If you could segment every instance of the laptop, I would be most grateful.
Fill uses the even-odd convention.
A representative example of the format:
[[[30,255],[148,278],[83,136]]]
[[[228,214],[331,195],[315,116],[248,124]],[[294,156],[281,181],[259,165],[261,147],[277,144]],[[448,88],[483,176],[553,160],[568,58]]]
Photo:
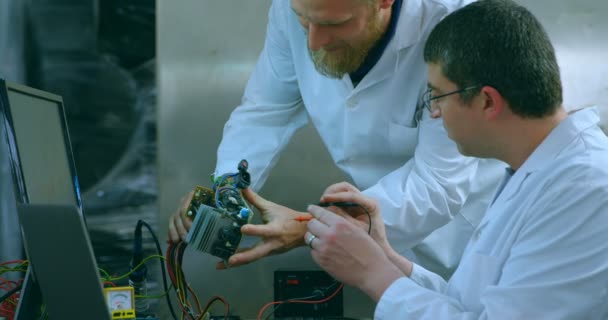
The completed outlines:
[[[60,205],[18,204],[17,210],[24,238],[26,252],[36,279],[40,287],[45,307],[51,320],[87,319],[92,320],[110,320],[110,312],[105,301],[102,285],[89,237],[81,212],[76,205]]]

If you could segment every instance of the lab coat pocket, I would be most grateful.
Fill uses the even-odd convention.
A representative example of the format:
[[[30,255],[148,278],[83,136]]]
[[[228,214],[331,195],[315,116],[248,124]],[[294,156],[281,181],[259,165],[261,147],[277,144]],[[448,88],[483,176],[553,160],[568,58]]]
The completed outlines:
[[[499,262],[497,258],[483,254],[473,252],[466,259],[465,265],[467,270],[465,272],[471,277],[461,284],[464,285],[462,290],[463,302],[466,305],[476,310],[481,311],[482,307],[481,302],[481,297],[486,289],[490,286],[497,284],[500,276]]]
[[[403,155],[409,157],[413,156],[418,140],[418,127],[410,127],[404,126],[390,121],[389,126],[389,145],[391,153],[398,155]]]

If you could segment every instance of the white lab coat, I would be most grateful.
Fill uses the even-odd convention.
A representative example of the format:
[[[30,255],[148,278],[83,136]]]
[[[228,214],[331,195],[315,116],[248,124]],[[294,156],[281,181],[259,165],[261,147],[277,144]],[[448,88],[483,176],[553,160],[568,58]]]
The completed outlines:
[[[607,319],[608,312],[608,139],[597,125],[599,120],[596,109],[580,111],[571,115],[556,128],[551,133],[516,172],[508,170],[494,201],[468,244],[460,265],[448,283],[415,264],[411,278],[401,278],[391,285],[382,296],[376,308],[374,319]]]
[[[290,7],[290,0],[277,0],[272,3],[264,48],[248,83],[240,106],[235,109],[226,124],[218,153],[217,175],[234,171],[235,163],[244,158],[249,160],[254,190],[260,188],[293,134],[311,119],[336,164],[362,189],[370,188],[366,193],[378,199],[386,222],[391,243],[401,252],[417,244],[431,232],[457,217],[451,226],[438,231],[438,236],[428,238],[431,243],[420,246],[429,258],[422,262],[435,270],[447,272],[456,266],[468,237],[480,219],[489,197],[502,173],[502,167],[488,161],[466,158],[459,154],[454,143],[449,140],[439,120],[430,120],[427,114],[419,124],[418,100],[426,84],[426,67],[423,60],[424,41],[436,23],[449,12],[463,5],[463,1],[449,0],[404,0],[395,34],[379,61],[354,89],[348,74],[341,79],[327,78],[316,71],[308,53],[306,34]],[[458,216],[465,199],[470,210]],[[389,173],[380,184],[375,184]]]

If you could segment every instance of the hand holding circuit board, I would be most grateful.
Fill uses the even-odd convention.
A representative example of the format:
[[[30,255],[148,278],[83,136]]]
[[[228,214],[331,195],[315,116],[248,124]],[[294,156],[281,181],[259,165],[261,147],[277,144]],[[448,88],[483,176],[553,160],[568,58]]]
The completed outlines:
[[[248,165],[247,160],[241,160],[238,166],[238,172],[224,175],[215,179],[212,189],[198,186],[194,189],[194,194],[186,212],[187,216],[194,219],[186,240],[188,246],[227,260],[236,250],[242,237],[240,230],[241,226],[250,222],[253,216],[252,211],[243,199],[241,191],[250,185],[250,176],[247,171]]]

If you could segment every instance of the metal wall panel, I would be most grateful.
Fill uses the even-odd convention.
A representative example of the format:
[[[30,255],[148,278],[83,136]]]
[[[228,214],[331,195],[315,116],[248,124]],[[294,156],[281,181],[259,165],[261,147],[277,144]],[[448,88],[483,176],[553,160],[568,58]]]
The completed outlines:
[[[608,13],[608,1],[602,0],[579,0],[575,1],[567,0],[520,0],[519,2],[531,10],[541,21],[545,27],[555,47],[561,71],[561,76],[564,88],[564,104],[567,109],[573,109],[588,105],[599,105],[603,116],[603,123],[606,124],[608,120],[608,22],[605,17]]]
[[[210,185],[209,177],[215,166],[216,148],[220,140],[223,126],[233,108],[239,103],[245,83],[262,46],[270,0],[241,1],[235,0],[183,0],[178,2],[170,1],[158,1],[158,36],[159,100],[158,111],[161,221],[167,221],[179,202],[180,197],[193,188],[195,184]],[[608,12],[608,2],[601,0],[522,0],[543,22],[556,46],[565,87],[565,103],[568,108],[595,103],[608,110],[608,65],[606,53],[608,46],[608,22],[603,18]],[[272,300],[272,272],[279,268],[301,269],[316,268],[305,248],[284,255],[268,259],[248,266],[221,272],[214,271],[215,258],[189,251],[185,258],[185,271],[195,290],[203,300],[214,294],[221,294],[230,301],[233,312],[247,319],[255,317],[260,307]],[[315,201],[328,184],[345,179],[343,175],[336,170],[315,131],[309,127],[298,134],[284,154],[261,192],[263,196],[297,209],[304,209],[306,204]],[[373,305],[369,299],[351,288],[345,294],[345,315],[352,317],[372,317]],[[167,225],[161,222],[161,231],[165,237]]]

